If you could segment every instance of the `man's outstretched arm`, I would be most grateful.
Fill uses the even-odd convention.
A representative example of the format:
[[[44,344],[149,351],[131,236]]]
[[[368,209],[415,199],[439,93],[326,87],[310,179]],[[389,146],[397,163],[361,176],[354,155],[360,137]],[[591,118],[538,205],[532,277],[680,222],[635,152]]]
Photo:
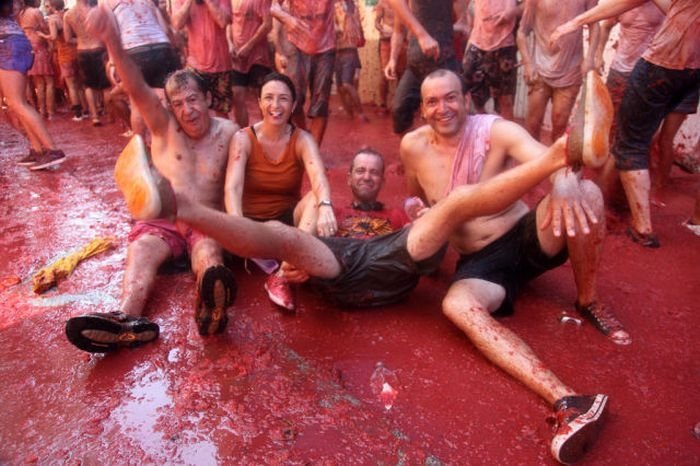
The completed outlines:
[[[146,83],[140,70],[123,48],[119,34],[116,28],[113,14],[106,5],[102,4],[91,10],[87,17],[86,24],[87,32],[103,41],[118,72],[123,87],[142,115],[147,126],[155,134],[161,134],[166,131],[170,116],[168,111],[164,108],[154,90]]]

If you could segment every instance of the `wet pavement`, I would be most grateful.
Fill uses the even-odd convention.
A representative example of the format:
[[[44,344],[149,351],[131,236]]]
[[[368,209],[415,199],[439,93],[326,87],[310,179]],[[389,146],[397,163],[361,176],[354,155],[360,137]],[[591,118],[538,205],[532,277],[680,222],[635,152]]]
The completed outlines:
[[[105,356],[89,355],[69,345],[63,334],[65,319],[84,312],[117,310],[130,220],[111,176],[117,153],[126,142],[116,125],[95,128],[62,115],[48,125],[69,158],[59,169],[34,173],[13,163],[29,149],[22,138],[0,119],[0,255],[0,464],[80,464],[555,464],[548,453],[552,427],[545,421],[551,410],[544,402],[489,363],[441,313],[440,306],[456,256],[450,253],[438,275],[424,279],[406,303],[381,309],[347,312],[331,307],[303,288],[298,291],[299,310],[296,315],[280,313],[265,297],[262,272],[247,272],[240,261],[232,263],[240,288],[228,328],[222,336],[201,338],[193,321],[195,282],[190,272],[162,273],[145,314],[161,326],[161,336],[154,344]],[[584,393],[610,394],[608,424],[584,463],[595,465],[700,465],[700,441],[692,433],[700,418],[699,289],[700,240],[679,225],[690,212],[698,179],[673,169],[671,186],[664,195],[667,207],[654,209],[654,219],[663,247],[646,251],[625,238],[622,225],[614,225],[605,243],[599,294],[631,332],[632,345],[617,347],[585,322],[582,326],[558,321],[563,312],[573,313],[575,289],[569,264],[540,277],[525,289],[514,316],[504,319],[567,384]],[[374,117],[370,125],[351,124],[344,116],[332,117],[322,150],[337,201],[348,201],[344,178],[351,152],[364,144],[379,148],[389,160],[384,202],[400,203],[404,187],[398,162],[398,141],[386,117]],[[33,295],[30,278],[37,270],[99,236],[115,235],[118,247],[81,263],[70,277],[42,296]],[[398,376],[398,396],[388,412],[370,387],[371,374],[379,360]]]

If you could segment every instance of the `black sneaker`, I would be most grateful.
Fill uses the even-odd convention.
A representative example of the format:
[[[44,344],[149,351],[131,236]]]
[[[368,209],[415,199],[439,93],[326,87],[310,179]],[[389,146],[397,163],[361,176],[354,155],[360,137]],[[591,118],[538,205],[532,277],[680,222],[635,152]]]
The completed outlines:
[[[37,156],[37,160],[35,164],[30,166],[29,169],[34,171],[43,169],[63,163],[66,159],[66,155],[60,150],[47,150]]]
[[[581,459],[595,439],[602,425],[602,419],[608,398],[605,394],[569,396],[557,401],[554,406],[557,426],[551,445],[551,453],[558,462],[565,464],[572,464]]]
[[[65,330],[68,340],[77,347],[82,350],[94,353],[102,353],[111,352],[121,347],[137,347],[154,340],[158,337],[159,333],[158,325],[143,317],[138,318],[119,312],[93,313],[72,318],[67,321]]]
[[[30,149],[29,154],[16,162],[18,164],[16,165],[25,166],[32,166],[36,164],[38,159],[40,155],[41,154],[33,149]]]

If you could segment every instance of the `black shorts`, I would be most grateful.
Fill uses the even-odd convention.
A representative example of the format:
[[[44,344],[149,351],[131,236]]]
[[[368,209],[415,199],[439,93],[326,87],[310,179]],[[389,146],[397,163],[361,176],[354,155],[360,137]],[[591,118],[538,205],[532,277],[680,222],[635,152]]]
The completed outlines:
[[[361,68],[361,64],[357,48],[344,48],[336,51],[335,72],[335,78],[336,86],[343,84],[348,84],[353,85],[356,71]]]
[[[85,87],[95,90],[103,90],[112,87],[106,75],[105,67],[107,59],[107,51],[103,48],[98,49],[84,50],[79,50],[77,54],[77,58],[80,77]]]
[[[316,291],[339,307],[373,307],[395,303],[406,297],[418,284],[420,276],[432,273],[439,268],[447,246],[429,258],[418,262],[414,262],[407,250],[406,243],[410,226],[388,234],[364,240],[360,239],[331,237],[318,238],[329,247],[341,265],[341,274],[333,279],[323,279],[312,277],[307,283]]]
[[[541,249],[537,235],[537,227],[535,214],[534,210],[524,216],[504,235],[477,252],[466,255],[461,255],[457,263],[453,281],[473,278],[485,280],[502,286],[507,293],[501,307],[493,314],[508,315],[513,312],[513,302],[521,287],[529,281],[547,271],[562,265],[569,258],[566,248],[553,257],[547,256]]]
[[[231,82],[233,86],[244,87],[260,88],[263,78],[273,71],[269,68],[255,63],[246,73],[240,72],[235,69],[231,71]]]
[[[169,43],[161,43],[130,48],[127,52],[140,69],[147,84],[153,88],[164,88],[165,81],[169,74],[181,68],[181,63],[180,58],[175,48]]]

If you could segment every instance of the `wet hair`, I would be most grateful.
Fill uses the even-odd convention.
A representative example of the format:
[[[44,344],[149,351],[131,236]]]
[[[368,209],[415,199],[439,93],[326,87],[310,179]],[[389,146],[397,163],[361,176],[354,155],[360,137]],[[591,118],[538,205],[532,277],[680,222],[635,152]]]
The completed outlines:
[[[385,164],[384,157],[376,150],[372,148],[367,146],[360,149],[353,155],[349,168],[349,173],[352,173],[354,166],[355,160],[360,154],[364,154],[371,155],[377,157],[381,161],[381,165],[382,173],[384,173]]]
[[[464,78],[459,74],[451,70],[447,69],[437,69],[426,76],[423,81],[422,84],[426,82],[427,80],[431,79],[444,77],[450,75],[450,74],[456,77],[460,84],[463,94],[466,94],[468,90]]]
[[[296,91],[293,83],[291,79],[287,76],[283,74],[276,72],[271,72],[264,77],[261,82],[259,90],[259,98],[263,97],[262,96],[262,89],[267,82],[275,81],[279,81],[285,84],[289,88],[292,98],[292,103],[296,103]]]
[[[64,0],[49,0],[49,3],[52,8],[56,11],[62,11],[65,9],[65,5]]]
[[[186,86],[191,82],[195,82],[196,89],[206,96],[208,88],[202,77],[196,72],[190,69],[179,69],[169,74],[166,79],[164,89],[167,100],[170,102],[170,94]]]
[[[0,17],[6,18],[7,17],[11,17],[13,13],[13,0],[0,0]]]

